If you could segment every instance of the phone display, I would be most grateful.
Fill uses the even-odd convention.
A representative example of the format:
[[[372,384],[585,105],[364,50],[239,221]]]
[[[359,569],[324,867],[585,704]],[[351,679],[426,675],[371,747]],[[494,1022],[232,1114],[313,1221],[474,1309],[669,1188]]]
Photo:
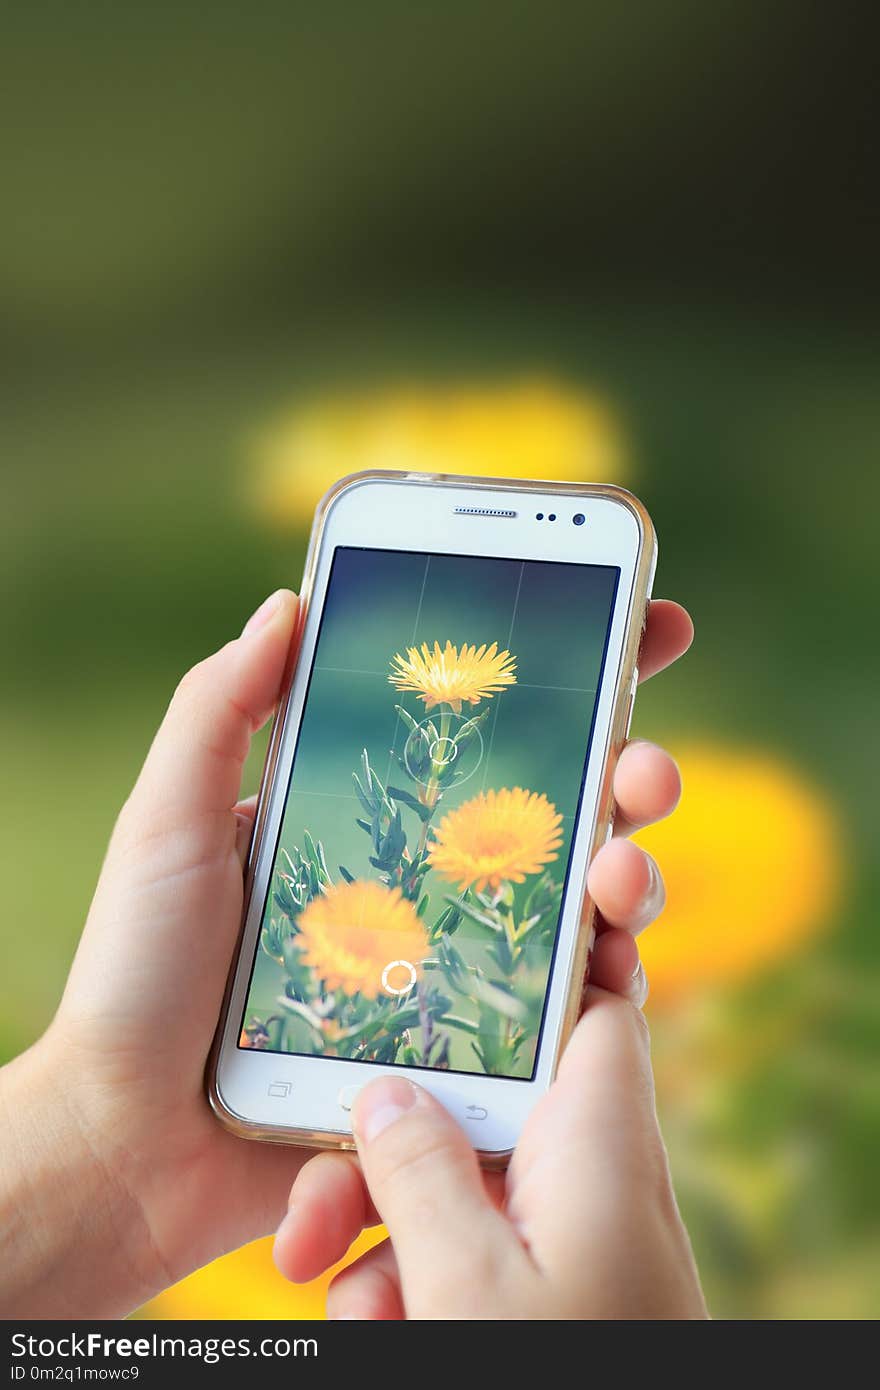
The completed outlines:
[[[573,839],[590,748],[620,570],[612,565],[493,558],[336,546],[238,1040],[240,1048],[525,1079],[533,1074]]]

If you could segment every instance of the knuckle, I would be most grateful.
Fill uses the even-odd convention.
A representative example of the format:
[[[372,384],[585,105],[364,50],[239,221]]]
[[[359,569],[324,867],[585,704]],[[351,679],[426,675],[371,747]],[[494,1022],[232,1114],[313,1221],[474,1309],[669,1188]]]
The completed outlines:
[[[206,680],[210,679],[212,657],[203,659],[185,672],[178,681],[171,701],[172,707],[188,703],[192,697],[204,688]]]
[[[399,1122],[375,1143],[372,1158],[372,1179],[383,1188],[422,1194],[421,1201],[427,1213],[433,1206],[432,1189],[438,1169],[447,1170],[460,1164],[459,1146],[453,1137],[428,1119],[414,1117],[407,1122]]]
[[[640,1002],[625,1000],[621,1000],[627,1015],[631,1037],[636,1044],[642,1050],[650,1052],[650,1029],[645,1015],[641,1007],[647,998],[648,990],[647,977],[643,969],[640,973],[642,982],[640,990]]]
[[[366,1321],[381,1316],[382,1309],[387,1302],[399,1303],[399,1295],[393,1276],[379,1264],[359,1266],[355,1264],[344,1269],[333,1278],[328,1288],[327,1312],[335,1318],[344,1313]]]
[[[469,1244],[466,1254],[466,1273],[464,1261],[436,1262],[427,1273],[425,1290],[430,1306],[442,1310],[445,1318],[481,1319],[497,1315],[490,1310],[496,1301],[503,1274],[496,1252],[489,1243],[478,1239]]]
[[[185,702],[203,695],[206,690],[213,690],[227,666],[228,659],[236,649],[236,642],[228,642],[222,647],[203,658],[187,670],[178,681],[172,700],[172,704],[179,700]]]
[[[606,1024],[612,1031],[614,1054],[626,1061],[644,1061],[650,1056],[650,1030],[645,1016],[640,1007],[631,999],[619,994],[608,994],[603,997],[602,1008]]]

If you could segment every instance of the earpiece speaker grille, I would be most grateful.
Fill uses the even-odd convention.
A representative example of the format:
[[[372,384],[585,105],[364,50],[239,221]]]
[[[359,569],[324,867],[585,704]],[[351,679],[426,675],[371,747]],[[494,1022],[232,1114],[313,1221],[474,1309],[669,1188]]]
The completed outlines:
[[[458,515],[464,515],[488,517],[501,518],[516,518],[517,512],[513,510],[509,510],[489,508],[467,507],[454,507],[454,513]]]

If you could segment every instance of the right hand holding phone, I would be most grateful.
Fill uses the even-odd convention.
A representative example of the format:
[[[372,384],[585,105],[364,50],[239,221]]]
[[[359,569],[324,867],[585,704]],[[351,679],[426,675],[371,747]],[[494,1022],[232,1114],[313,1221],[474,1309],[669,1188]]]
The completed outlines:
[[[427,1091],[402,1077],[385,1076],[367,1086],[356,1101],[354,1120],[364,1183],[391,1236],[338,1276],[331,1287],[328,1312],[332,1318],[385,1319],[482,1319],[703,1318],[706,1311],[686,1232],[678,1214],[654,1110],[647,1028],[640,1012],[620,996],[593,988],[584,1015],[563,1058],[557,1081],[531,1115],[507,1175],[482,1175],[465,1133]]]

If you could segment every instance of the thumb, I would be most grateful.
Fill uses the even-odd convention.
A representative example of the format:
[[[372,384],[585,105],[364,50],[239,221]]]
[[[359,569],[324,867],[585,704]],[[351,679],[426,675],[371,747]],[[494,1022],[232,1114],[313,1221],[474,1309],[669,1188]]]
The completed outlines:
[[[297,613],[297,597],[289,590],[279,590],[265,601],[248,622],[241,636],[193,667],[181,680],[156,736],[124,813],[149,822],[159,815],[167,824],[169,815],[180,820],[231,810],[239,796],[242,766],[249,750],[251,735],[265,722],[277,702]]]
[[[119,816],[61,1007],[101,1018],[121,999],[129,1035],[138,1018],[155,1035],[157,1017],[163,1019],[163,1035],[169,1035],[168,1020],[195,1020],[201,1036],[213,1027],[241,911],[242,874],[235,848],[238,819],[234,810],[252,732],[265,721],[278,699],[295,625],[298,601],[290,591],[278,591],[257,611],[242,635],[192,669],[178,686],[133,790]]]
[[[642,1013],[621,997],[591,986],[584,1013],[564,1053],[555,1083],[529,1116],[508,1173],[509,1215],[525,1236],[541,1266],[554,1266],[561,1252],[570,1251],[574,1243],[590,1249],[597,1244],[597,1232],[606,1219],[613,1224],[627,1211],[637,1220],[639,1197],[671,1199],[667,1160],[656,1116],[648,1030]],[[566,1201],[546,1200],[546,1192],[566,1193]]]
[[[475,1154],[466,1136],[445,1109],[423,1089],[402,1077],[384,1076],[365,1087],[358,1096],[353,1111],[353,1126],[364,1175],[373,1201],[388,1230],[396,1254],[408,1317],[430,1316],[431,1305],[442,1307],[444,1317],[475,1316],[474,1300],[480,1296],[473,1279],[473,1264],[498,1271],[498,1277],[515,1284],[528,1260],[513,1230],[488,1199]],[[450,1298],[461,1301],[461,1311],[450,1310]]]

